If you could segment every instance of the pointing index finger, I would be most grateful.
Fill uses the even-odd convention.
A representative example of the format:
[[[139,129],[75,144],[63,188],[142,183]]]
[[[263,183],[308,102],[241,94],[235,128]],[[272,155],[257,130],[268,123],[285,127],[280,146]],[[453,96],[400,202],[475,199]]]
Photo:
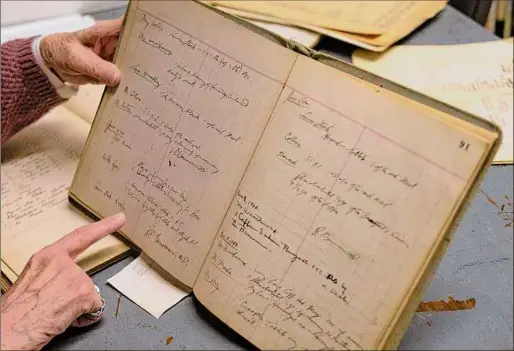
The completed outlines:
[[[123,213],[120,213],[106,218],[102,220],[79,228],[70,233],[53,244],[59,247],[59,249],[65,251],[74,259],[89,247],[96,242],[110,234],[120,229],[124,224],[126,219]]]

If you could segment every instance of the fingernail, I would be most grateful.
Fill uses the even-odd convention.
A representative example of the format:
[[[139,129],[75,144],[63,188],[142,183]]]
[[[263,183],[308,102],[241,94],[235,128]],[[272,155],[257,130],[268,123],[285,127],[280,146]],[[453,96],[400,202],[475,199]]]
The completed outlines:
[[[125,222],[126,218],[124,214],[125,213],[119,213],[117,214],[112,216],[112,219],[117,222]]]
[[[121,73],[118,69],[118,71],[114,72],[113,73],[112,77],[111,77],[109,85],[114,86],[118,85],[121,79]]]

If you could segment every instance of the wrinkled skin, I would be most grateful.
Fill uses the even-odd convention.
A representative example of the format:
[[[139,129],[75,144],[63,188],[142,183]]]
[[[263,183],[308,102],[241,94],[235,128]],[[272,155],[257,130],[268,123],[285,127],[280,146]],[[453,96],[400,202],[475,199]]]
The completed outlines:
[[[80,253],[84,251],[95,242],[121,228],[125,222],[125,217],[122,213],[77,229],[53,244],[44,248],[33,255],[16,282],[1,299],[1,350],[39,350],[49,342],[55,336],[62,333],[71,325],[79,327],[89,325],[98,321],[102,317],[94,318],[84,315],[101,309],[102,301],[92,281],[87,275],[74,261]]]
[[[119,36],[122,23],[122,19],[115,20],[99,21],[95,25],[85,29],[70,33],[58,33],[43,37],[40,42],[40,49],[41,55],[47,66],[55,72],[62,80],[74,84],[106,84],[112,86],[119,84],[121,73],[117,67],[111,62],[115,51]]]

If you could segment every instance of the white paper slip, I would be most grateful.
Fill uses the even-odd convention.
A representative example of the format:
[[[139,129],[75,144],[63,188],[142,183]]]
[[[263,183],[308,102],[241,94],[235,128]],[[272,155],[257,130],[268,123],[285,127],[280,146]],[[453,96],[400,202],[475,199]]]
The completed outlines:
[[[133,261],[116,275],[106,281],[126,297],[151,314],[155,317],[158,318],[167,310],[179,302],[189,294],[189,292],[172,283],[173,278],[163,270],[149,258],[142,253],[138,258]]]

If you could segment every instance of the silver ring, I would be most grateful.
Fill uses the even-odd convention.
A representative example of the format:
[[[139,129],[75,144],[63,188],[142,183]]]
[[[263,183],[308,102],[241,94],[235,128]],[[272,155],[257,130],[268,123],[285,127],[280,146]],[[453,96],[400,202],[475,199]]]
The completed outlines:
[[[100,289],[95,284],[95,289],[97,293],[100,297],[102,302],[102,306],[97,310],[89,313],[85,315],[87,317],[96,318],[100,317],[103,313],[105,309],[105,301],[102,297],[100,291]]]

